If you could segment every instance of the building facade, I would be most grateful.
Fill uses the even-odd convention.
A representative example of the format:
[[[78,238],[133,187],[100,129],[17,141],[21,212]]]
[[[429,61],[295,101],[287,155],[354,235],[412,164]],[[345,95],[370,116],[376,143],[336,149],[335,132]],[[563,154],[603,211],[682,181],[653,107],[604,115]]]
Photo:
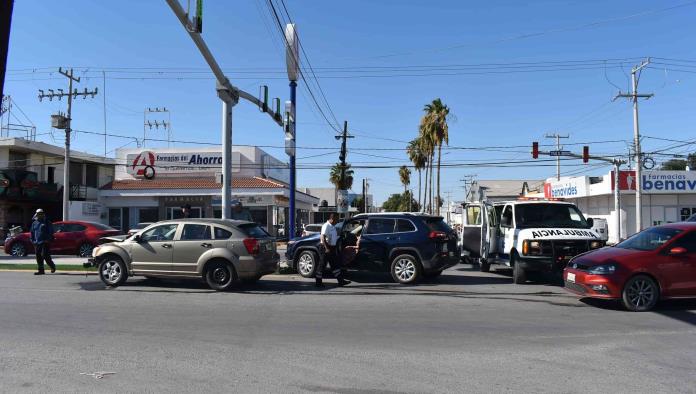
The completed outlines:
[[[122,149],[117,151],[115,179],[101,188],[99,201],[105,206],[108,225],[120,229],[127,229],[138,223],[181,218],[183,206],[191,205],[191,217],[221,217],[222,154],[219,147],[205,148]],[[234,146],[232,160],[232,198],[241,202],[254,220],[275,236],[288,236],[287,224],[289,199],[289,170],[287,164],[275,158],[257,147],[245,146]],[[319,199],[309,194],[298,191],[296,195],[297,221],[309,221],[310,213],[319,205]]]

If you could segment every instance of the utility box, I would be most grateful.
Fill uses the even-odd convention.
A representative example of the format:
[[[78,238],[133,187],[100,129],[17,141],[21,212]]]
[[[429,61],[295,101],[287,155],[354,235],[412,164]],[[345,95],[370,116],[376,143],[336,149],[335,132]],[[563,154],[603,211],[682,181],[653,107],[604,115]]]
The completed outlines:
[[[59,114],[55,114],[51,115],[51,127],[58,129],[67,129],[68,125],[68,118],[62,114],[60,112]]]

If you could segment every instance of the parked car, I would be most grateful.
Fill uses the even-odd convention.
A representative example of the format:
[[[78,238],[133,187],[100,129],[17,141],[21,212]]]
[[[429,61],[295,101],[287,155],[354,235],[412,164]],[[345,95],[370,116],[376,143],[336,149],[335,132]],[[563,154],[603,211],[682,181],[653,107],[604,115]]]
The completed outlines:
[[[460,262],[457,247],[457,235],[444,221],[442,217],[415,213],[376,213],[374,214],[359,214],[337,225],[339,240],[337,246],[348,268],[360,270],[373,270],[390,272],[394,281],[404,284],[414,283],[423,277],[434,277],[440,275],[442,271]],[[314,276],[319,257],[320,235],[315,234],[289,241],[287,248],[286,256],[289,263],[301,276],[309,278]]]
[[[127,235],[129,237],[133,235],[143,229],[154,223],[151,222],[142,222],[137,224],[128,230]]]
[[[571,260],[564,272],[565,286],[567,290],[583,297],[620,300],[626,309],[633,311],[646,311],[652,309],[660,299],[683,297],[696,297],[696,223],[673,223],[647,229],[612,247],[607,247],[578,256]]]
[[[126,240],[102,245],[94,249],[93,256],[84,266],[98,266],[99,277],[107,286],[114,287],[121,285],[131,276],[141,275],[149,277],[178,277],[203,278],[212,289],[223,291],[231,288],[237,280],[245,282],[255,282],[263,276],[276,271],[279,257],[276,251],[275,239],[254,222],[218,219],[180,219],[164,221],[153,224]]]
[[[82,257],[87,257],[91,255],[93,248],[99,244],[102,237],[117,235],[122,233],[118,230],[100,223],[80,221],[62,221],[53,223],[54,235],[54,239],[51,243],[50,250],[52,254],[73,254]],[[23,232],[7,239],[4,246],[5,253],[14,256],[24,256],[35,253],[34,247],[31,242],[29,232]]]
[[[301,236],[304,237],[311,235],[320,233],[321,232],[322,224],[308,224],[304,225],[303,230]]]

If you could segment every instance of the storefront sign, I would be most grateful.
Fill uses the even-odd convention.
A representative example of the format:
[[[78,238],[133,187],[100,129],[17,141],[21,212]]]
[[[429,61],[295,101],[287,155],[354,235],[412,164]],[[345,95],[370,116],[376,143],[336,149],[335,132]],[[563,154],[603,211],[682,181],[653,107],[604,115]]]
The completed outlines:
[[[588,188],[587,185],[588,181],[587,177],[577,177],[575,178],[562,179],[559,181],[554,181],[545,183],[544,192],[546,198],[569,198],[584,197],[588,195],[587,192]]]
[[[83,202],[82,205],[82,214],[86,216],[92,216],[99,217],[102,209],[102,205],[98,203],[88,202]]]
[[[352,201],[351,197],[355,195],[350,193],[346,190],[337,190],[337,202],[336,213],[349,213],[350,205]]]
[[[641,174],[642,180],[642,192],[648,194],[677,194],[696,193],[696,171],[645,171]],[[636,178],[635,171],[620,171],[619,186],[620,190],[636,190]]]
[[[273,196],[269,195],[249,196],[239,196],[233,195],[231,200],[236,200],[241,202],[243,206],[263,206],[274,205],[274,200]],[[222,206],[222,201],[221,197],[213,197],[211,203],[212,206]]]
[[[159,176],[176,176],[196,174],[203,174],[214,176],[216,172],[220,172],[222,165],[222,156],[221,152],[188,152],[184,153],[170,152],[160,152],[144,151],[137,154],[128,154],[126,157],[128,174],[138,178],[152,179]],[[240,152],[232,152],[232,172],[239,172],[240,168]]]

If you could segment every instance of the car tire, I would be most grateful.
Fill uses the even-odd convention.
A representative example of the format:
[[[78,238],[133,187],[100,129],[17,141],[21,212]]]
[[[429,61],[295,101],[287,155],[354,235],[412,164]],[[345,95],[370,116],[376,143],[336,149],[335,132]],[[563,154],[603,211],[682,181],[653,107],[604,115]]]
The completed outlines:
[[[217,291],[226,291],[232,288],[236,277],[235,271],[231,264],[225,261],[213,261],[206,266],[205,279],[210,288]]]
[[[511,264],[513,265],[513,283],[518,284],[525,284],[527,280],[527,277],[525,269],[523,269],[519,263],[519,259],[517,255],[513,252]]]
[[[643,312],[651,310],[656,305],[659,300],[659,286],[650,276],[644,275],[636,275],[628,280],[624,286],[621,300],[623,305],[627,310],[635,312]]]
[[[490,262],[484,259],[479,259],[479,268],[480,272],[490,272]]]
[[[113,255],[103,257],[98,267],[99,276],[102,282],[109,287],[117,287],[125,283],[128,277],[128,271],[126,265],[120,257]]]
[[[392,261],[390,269],[391,275],[395,282],[402,284],[414,284],[422,277],[422,268],[419,262],[413,255],[407,254],[403,254],[395,257]]]
[[[309,250],[305,250],[300,252],[296,259],[295,266],[297,271],[299,275],[305,278],[314,278],[319,260],[318,254],[313,251]]]
[[[90,257],[92,256],[92,252],[95,246],[90,243],[86,242],[86,243],[81,244],[79,248],[78,249],[77,256],[80,257]]]
[[[10,255],[13,256],[18,257],[22,257],[27,256],[28,252],[27,251],[27,247],[21,242],[15,242],[11,245],[10,250]]]

